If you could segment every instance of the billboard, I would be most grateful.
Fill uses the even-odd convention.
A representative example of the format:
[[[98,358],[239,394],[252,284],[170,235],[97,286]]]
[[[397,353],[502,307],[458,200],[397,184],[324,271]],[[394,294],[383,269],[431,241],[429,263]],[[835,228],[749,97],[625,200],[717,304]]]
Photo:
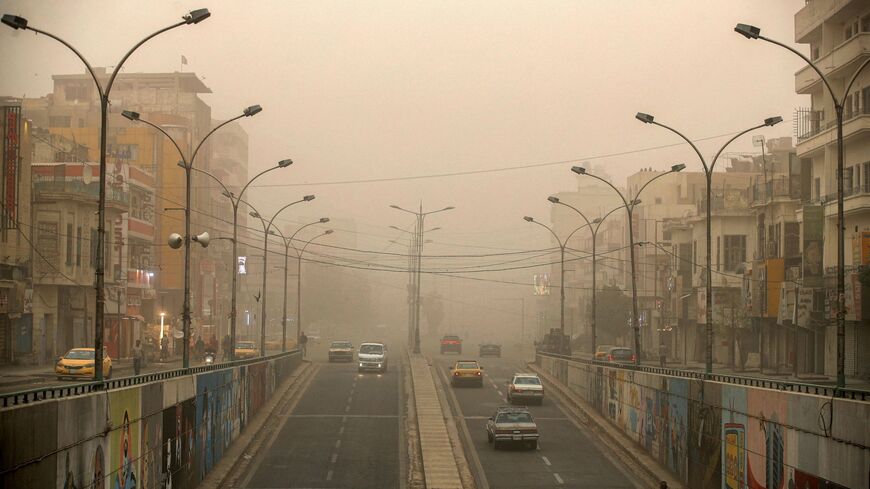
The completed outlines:
[[[2,168],[2,190],[3,218],[0,227],[7,228],[16,227],[15,221],[17,217],[18,189],[18,167],[20,146],[19,142],[20,128],[20,106],[5,106],[2,111],[2,120],[0,124],[2,128],[2,160],[0,164]]]
[[[805,205],[803,208],[804,230],[802,261],[804,286],[811,287],[821,287],[823,283],[824,268],[823,263],[824,243],[823,239],[824,223],[824,215],[822,206]]]
[[[238,274],[241,275],[245,275],[247,274],[246,265],[246,256],[238,256]]]
[[[548,273],[544,273],[540,274],[534,274],[534,296],[545,296],[550,295],[549,284],[550,286],[550,278]]]

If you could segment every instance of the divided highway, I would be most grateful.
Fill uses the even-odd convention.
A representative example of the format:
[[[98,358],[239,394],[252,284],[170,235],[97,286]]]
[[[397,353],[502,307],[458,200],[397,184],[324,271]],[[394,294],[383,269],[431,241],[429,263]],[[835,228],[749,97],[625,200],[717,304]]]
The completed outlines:
[[[587,488],[606,489],[612,488],[626,489],[640,487],[571,420],[552,397],[546,397],[542,406],[528,406],[536,421],[541,435],[537,450],[516,449],[496,450],[488,443],[485,428],[487,418],[493,414],[497,406],[506,405],[505,396],[506,383],[516,371],[528,371],[520,355],[505,348],[505,358],[477,358],[476,351],[459,355],[432,355],[435,364],[440,370],[455,415],[466,424],[479,464],[489,489]],[[478,359],[484,367],[484,387],[452,387],[447,384],[450,366],[456,359]]]
[[[314,359],[319,370],[291,412],[274,414],[285,418],[276,437],[260,451],[263,457],[252,465],[242,487],[249,488],[336,488],[387,489],[404,487],[405,448],[403,418],[404,403],[399,358],[394,358],[386,374],[368,373],[358,375],[355,363],[326,363],[325,353]]]

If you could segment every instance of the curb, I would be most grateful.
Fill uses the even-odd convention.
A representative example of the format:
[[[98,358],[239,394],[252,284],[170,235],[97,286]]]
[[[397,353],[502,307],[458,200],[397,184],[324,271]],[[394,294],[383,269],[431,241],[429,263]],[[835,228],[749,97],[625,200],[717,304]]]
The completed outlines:
[[[651,458],[648,454],[637,447],[635,442],[612,426],[598,413],[593,410],[583,401],[534,363],[529,363],[528,367],[540,376],[551,390],[555,392],[565,406],[569,408],[581,424],[590,428],[589,434],[599,439],[601,447],[609,448],[612,454],[622,461],[633,474],[651,487],[658,487],[661,481],[666,481],[670,489],[685,489],[683,483],[660,467],[657,461]]]

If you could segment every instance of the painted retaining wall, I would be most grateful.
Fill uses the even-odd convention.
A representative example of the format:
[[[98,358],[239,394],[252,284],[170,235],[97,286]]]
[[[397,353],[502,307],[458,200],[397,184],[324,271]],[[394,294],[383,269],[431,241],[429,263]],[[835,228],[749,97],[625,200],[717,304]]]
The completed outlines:
[[[816,489],[869,488],[870,482],[870,403],[663,375],[597,365],[538,355],[536,361],[540,367],[578,395],[689,487],[693,489]]]
[[[61,399],[43,401],[0,411],[0,488],[80,488],[111,489],[194,488],[221,458],[225,449],[245,430],[247,420],[258,412],[280,384],[301,362],[300,354],[291,354],[283,357],[97,393]]]

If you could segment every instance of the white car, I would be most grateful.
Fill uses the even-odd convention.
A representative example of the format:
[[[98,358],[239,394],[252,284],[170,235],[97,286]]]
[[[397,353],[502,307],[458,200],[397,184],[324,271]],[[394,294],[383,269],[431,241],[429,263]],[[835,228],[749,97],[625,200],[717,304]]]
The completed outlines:
[[[387,348],[383,343],[376,343],[371,342],[360,344],[357,355],[358,361],[358,372],[371,371],[386,372],[388,367]]]
[[[524,373],[515,373],[512,380],[508,381],[507,400],[511,405],[518,402],[532,402],[540,405],[543,403],[544,391],[542,383],[540,379],[536,374]]]

